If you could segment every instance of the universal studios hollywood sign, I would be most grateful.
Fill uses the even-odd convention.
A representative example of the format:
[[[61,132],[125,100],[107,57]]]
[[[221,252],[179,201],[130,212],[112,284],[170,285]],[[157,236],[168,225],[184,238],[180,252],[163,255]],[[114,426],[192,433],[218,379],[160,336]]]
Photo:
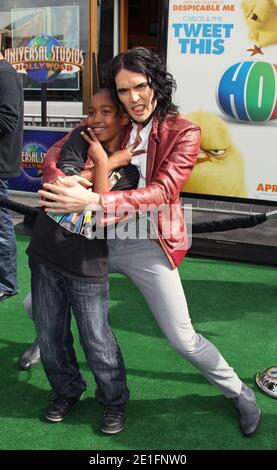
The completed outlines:
[[[20,73],[26,73],[34,80],[41,83],[47,83],[56,80],[60,74],[68,74],[80,71],[84,63],[83,51],[75,48],[68,48],[62,45],[56,38],[46,35],[34,37],[26,46],[15,48],[5,49],[5,59]]]

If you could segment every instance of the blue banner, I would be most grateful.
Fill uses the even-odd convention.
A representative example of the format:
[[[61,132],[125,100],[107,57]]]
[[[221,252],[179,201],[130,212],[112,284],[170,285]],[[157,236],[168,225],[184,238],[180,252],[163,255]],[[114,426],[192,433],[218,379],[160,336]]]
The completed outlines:
[[[45,128],[37,127],[28,127],[24,129],[24,134],[21,163],[22,167],[20,176],[8,179],[9,185],[9,190],[13,190],[36,193],[41,186],[42,182],[42,168],[46,152],[54,143],[62,138],[71,129],[63,128],[57,128],[49,127]]]

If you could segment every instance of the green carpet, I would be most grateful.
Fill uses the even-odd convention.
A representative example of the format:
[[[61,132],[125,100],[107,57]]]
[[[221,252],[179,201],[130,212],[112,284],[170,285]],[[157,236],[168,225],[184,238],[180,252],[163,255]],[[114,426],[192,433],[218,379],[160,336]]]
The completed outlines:
[[[91,450],[126,449],[277,449],[277,401],[265,395],[256,388],[253,378],[255,372],[264,367],[273,365],[277,363],[276,329],[277,283],[276,268],[202,259],[186,259],[182,265],[180,271],[195,328],[215,343],[243,380],[256,391],[258,401],[263,411],[263,420],[257,435],[249,439],[240,434],[237,419],[231,404],[190,365],[182,360],[169,346],[156,325],[141,295],[127,279],[119,275],[110,276],[112,324],[124,355],[131,395],[128,417],[128,425],[122,433],[111,437],[103,436],[99,431],[101,408],[94,399],[95,383],[86,365],[74,324],[75,344],[82,371],[88,383],[88,389],[84,397],[64,422],[56,424],[46,423],[42,417],[51,393],[41,365],[28,372],[18,371],[17,359],[34,338],[33,325],[23,310],[22,301],[29,288],[30,275],[25,253],[28,237],[18,236],[19,278],[20,294],[1,304],[0,365],[1,386],[0,391],[0,449],[87,449]]]

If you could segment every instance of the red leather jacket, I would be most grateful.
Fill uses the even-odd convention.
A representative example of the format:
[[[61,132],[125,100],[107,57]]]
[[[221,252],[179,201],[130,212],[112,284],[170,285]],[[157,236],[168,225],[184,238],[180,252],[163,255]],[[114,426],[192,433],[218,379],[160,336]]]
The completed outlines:
[[[176,117],[168,115],[161,123],[154,116],[148,144],[147,157],[146,187],[128,191],[117,191],[101,193],[102,204],[107,217],[107,224],[116,223],[124,218],[124,211],[133,212],[144,212],[147,205],[164,206],[165,210],[157,214],[150,212],[151,218],[155,232],[161,245],[173,268],[178,266],[188,250],[188,244],[183,212],[180,204],[179,195],[181,188],[190,176],[200,150],[200,128],[181,116]],[[67,135],[52,146],[47,152],[43,167],[44,182],[54,181],[58,176],[63,174],[56,166],[62,145],[69,136]],[[129,125],[123,135],[122,148],[125,148],[128,142],[131,129]]]

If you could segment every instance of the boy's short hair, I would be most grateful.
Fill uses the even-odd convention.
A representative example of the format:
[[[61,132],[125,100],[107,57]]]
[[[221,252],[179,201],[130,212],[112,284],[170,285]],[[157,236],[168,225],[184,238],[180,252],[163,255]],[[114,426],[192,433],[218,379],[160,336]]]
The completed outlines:
[[[106,86],[102,86],[104,87],[99,87],[94,96],[98,93],[102,91],[106,91],[109,93],[111,100],[116,108],[117,112],[117,114],[121,114],[125,112],[126,113],[125,109],[124,108],[114,95],[114,94],[110,88]]]

